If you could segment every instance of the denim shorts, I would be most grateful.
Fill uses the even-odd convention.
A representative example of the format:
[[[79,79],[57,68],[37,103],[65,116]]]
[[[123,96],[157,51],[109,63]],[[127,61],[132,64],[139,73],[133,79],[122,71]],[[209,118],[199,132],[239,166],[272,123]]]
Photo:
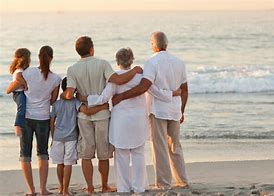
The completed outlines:
[[[31,162],[32,150],[33,135],[35,133],[37,145],[37,155],[39,160],[47,160],[49,159],[48,150],[48,144],[50,129],[50,124],[49,120],[41,120],[27,119],[26,117],[26,122],[25,127],[24,127],[22,132],[22,136],[20,139],[20,161],[27,162]]]
[[[25,121],[26,105],[26,97],[24,93],[24,91],[14,91],[13,94],[13,99],[17,105],[17,110],[15,122],[14,126],[20,126],[22,129],[25,125]]]

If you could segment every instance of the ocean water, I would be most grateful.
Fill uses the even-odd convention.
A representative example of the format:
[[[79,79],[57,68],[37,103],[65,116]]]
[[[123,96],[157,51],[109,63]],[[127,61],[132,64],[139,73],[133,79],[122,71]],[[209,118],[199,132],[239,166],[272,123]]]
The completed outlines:
[[[149,40],[151,32],[161,30],[167,34],[169,41],[168,51],[184,60],[187,66],[189,90],[190,94],[186,110],[185,122],[181,127],[181,138],[186,162],[234,160],[245,160],[274,159],[274,11],[224,12],[189,12],[138,12],[52,13],[0,14],[0,170],[19,168],[18,159],[19,146],[18,140],[14,135],[13,123],[16,109],[11,97],[5,94],[5,89],[12,79],[7,70],[15,49],[19,47],[28,47],[32,53],[32,66],[37,66],[37,54],[40,47],[46,44],[52,46],[54,50],[54,60],[52,64],[52,70],[62,76],[66,74],[66,68],[79,59],[74,49],[74,43],[79,35],[88,35],[92,37],[95,45],[95,55],[107,60],[115,67],[115,52],[121,47],[131,47],[134,53],[135,59],[134,65],[142,65],[152,55]],[[151,153],[149,145],[147,145],[147,163],[151,163]]]

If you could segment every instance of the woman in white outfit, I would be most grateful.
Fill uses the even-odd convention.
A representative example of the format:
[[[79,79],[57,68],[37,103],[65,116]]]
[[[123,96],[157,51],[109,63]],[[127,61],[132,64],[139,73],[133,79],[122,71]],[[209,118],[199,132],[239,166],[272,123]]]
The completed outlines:
[[[148,111],[146,95],[144,94],[134,98],[123,101],[112,109],[109,132],[109,141],[115,148],[115,165],[117,185],[117,192],[128,192],[133,191],[139,193],[145,191],[148,186],[145,157],[145,141],[148,139],[150,132],[149,133]],[[88,105],[91,106],[100,105],[109,101],[113,95],[126,91],[139,84],[142,78],[142,74],[136,74],[132,80],[125,84],[121,85],[117,85],[113,83],[108,83],[101,95],[90,95],[87,97]],[[132,51],[130,48],[121,48],[116,54],[116,61],[121,70],[117,71],[118,74],[122,74],[130,70],[134,59]],[[167,102],[171,101],[173,95],[173,91],[157,89],[155,86],[152,86],[149,92],[160,99]],[[87,98],[79,95],[80,99],[84,100]],[[131,159],[132,166],[130,169],[130,160]]]

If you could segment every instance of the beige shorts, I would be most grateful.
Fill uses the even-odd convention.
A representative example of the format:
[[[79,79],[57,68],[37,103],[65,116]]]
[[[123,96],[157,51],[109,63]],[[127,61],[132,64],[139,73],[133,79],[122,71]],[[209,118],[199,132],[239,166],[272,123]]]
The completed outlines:
[[[106,160],[113,157],[113,154],[114,148],[109,142],[109,119],[102,120],[96,121],[92,121],[78,118],[79,134],[77,150],[78,152],[78,157],[82,159],[91,159],[95,158],[95,153],[96,151],[97,158],[100,160]]]

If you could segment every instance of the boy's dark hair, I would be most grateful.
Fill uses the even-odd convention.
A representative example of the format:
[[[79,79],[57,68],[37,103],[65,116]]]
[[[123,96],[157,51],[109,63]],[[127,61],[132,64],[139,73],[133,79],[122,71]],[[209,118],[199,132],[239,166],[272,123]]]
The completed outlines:
[[[62,90],[65,91],[67,87],[67,77],[66,77],[64,78],[63,78],[61,86]]]
[[[81,36],[83,37],[79,37],[76,42],[75,47],[75,48],[77,52],[81,57],[86,55],[90,54],[90,49],[93,48],[93,43],[91,38],[87,36]]]

